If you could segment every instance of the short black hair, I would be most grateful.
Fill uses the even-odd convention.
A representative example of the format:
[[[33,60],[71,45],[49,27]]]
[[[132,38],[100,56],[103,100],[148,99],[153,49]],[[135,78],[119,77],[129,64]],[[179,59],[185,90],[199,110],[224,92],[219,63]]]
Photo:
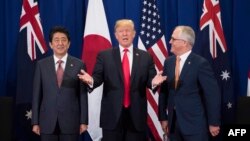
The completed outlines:
[[[65,27],[61,26],[53,26],[55,27],[51,28],[49,36],[49,42],[52,42],[53,36],[54,34],[60,32],[58,33],[62,33],[65,34],[69,41],[70,41],[70,36],[68,31]]]

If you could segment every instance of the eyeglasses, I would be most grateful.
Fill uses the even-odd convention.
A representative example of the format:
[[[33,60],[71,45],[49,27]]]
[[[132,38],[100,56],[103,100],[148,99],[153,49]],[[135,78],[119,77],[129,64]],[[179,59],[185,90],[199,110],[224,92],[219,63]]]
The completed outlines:
[[[186,40],[177,38],[171,37],[171,40],[174,41],[180,40],[186,42]]]

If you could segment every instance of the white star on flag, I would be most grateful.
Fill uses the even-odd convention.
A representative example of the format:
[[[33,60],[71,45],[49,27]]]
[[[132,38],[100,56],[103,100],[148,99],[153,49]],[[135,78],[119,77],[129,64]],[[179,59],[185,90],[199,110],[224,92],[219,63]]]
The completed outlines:
[[[229,73],[226,69],[225,71],[222,71],[221,77],[222,75],[222,80],[226,79],[226,82],[229,77],[230,79]]]
[[[28,110],[30,111],[26,111],[26,115],[25,115],[27,118],[27,120],[32,119],[32,110]]]
[[[227,105],[228,109],[231,109],[232,107],[232,103],[230,102],[229,101]]]

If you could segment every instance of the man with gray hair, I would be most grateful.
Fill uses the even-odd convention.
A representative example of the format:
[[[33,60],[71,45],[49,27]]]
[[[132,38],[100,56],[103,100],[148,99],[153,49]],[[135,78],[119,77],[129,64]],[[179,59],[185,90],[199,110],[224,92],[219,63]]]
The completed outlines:
[[[192,28],[188,26],[177,26],[173,32],[172,36],[169,43],[171,44],[171,51],[174,55],[166,59],[164,63],[163,75],[167,75],[167,81],[163,82],[159,97],[159,119],[161,122],[162,128],[165,133],[169,137],[171,141],[209,141],[208,132],[210,132],[212,136],[218,135],[220,130],[220,114],[221,96],[217,82],[212,69],[208,61],[191,51],[195,40],[195,34]]]

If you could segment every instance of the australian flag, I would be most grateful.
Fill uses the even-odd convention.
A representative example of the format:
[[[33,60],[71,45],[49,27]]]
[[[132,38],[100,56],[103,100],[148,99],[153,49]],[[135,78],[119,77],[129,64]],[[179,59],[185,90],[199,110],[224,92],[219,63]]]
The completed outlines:
[[[203,7],[203,12],[200,19],[200,32],[196,35],[198,35],[196,44],[195,48],[198,53],[207,59],[211,64],[213,68],[220,87],[221,92],[222,96],[222,115],[221,119],[222,123],[222,127],[226,124],[232,124],[235,119],[235,110],[236,106],[234,89],[233,84],[233,79],[231,69],[231,64],[229,60],[229,48],[227,47],[226,40],[224,35],[223,28],[221,20],[221,16],[220,5],[218,0],[204,0]]]
[[[44,56],[47,51],[46,43],[44,38],[42,26],[40,20],[40,16],[38,6],[38,2],[35,0],[23,0],[22,6],[22,10],[20,18],[20,27],[18,44],[17,51],[17,85],[16,102],[15,115],[16,113],[15,120],[15,126],[16,131],[15,140],[20,141],[37,141],[40,139],[33,132],[32,134],[31,117],[32,113],[31,108],[32,95],[33,79],[36,61]]]

